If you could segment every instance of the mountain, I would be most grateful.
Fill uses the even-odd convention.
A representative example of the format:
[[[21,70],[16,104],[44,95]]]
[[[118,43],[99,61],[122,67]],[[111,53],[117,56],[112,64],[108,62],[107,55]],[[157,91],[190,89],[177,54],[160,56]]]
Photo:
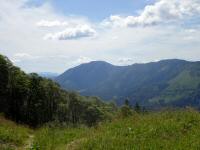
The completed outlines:
[[[187,105],[200,106],[200,62],[189,62],[184,60],[172,59],[167,60],[163,60],[158,62],[154,62],[143,64],[135,64],[128,66],[115,66],[106,62],[100,61],[95,61],[88,63],[80,65],[74,68],[68,70],[59,76],[55,80],[64,88],[70,90],[77,90],[80,94],[90,96],[98,96],[104,99],[109,100],[115,100],[119,104],[123,104],[125,98],[129,98],[131,104],[135,104],[137,102],[144,106],[149,107],[176,106],[182,107]]]
[[[38,74],[42,77],[52,79],[56,78],[59,74],[58,73],[46,72],[39,72]]]

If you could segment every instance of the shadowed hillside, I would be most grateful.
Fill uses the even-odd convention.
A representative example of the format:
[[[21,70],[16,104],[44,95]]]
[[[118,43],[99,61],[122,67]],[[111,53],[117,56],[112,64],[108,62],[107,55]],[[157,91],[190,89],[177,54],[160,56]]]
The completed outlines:
[[[61,75],[56,78],[56,81],[61,84],[62,87],[69,90],[75,90],[79,91],[82,95],[94,95],[99,96],[104,99],[110,100],[112,99],[116,100],[118,104],[122,104],[125,98],[129,98],[132,104],[138,102],[142,105],[149,106],[184,106],[188,105],[199,106],[199,104],[197,101],[199,97],[198,93],[200,86],[200,62],[190,62],[182,60],[173,59],[171,60],[166,60],[144,64],[136,64],[128,66],[115,66],[108,63],[99,61],[87,63],[68,70]]]

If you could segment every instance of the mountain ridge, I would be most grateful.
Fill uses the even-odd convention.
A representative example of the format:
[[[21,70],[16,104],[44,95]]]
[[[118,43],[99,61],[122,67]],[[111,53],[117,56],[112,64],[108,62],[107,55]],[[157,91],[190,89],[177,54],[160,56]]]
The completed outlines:
[[[153,62],[140,64],[136,64],[125,66],[118,66],[110,64],[106,62],[100,61],[95,61],[88,63],[82,64],[74,68],[69,69],[55,79],[63,88],[70,90],[74,90],[78,91],[82,94],[88,96],[98,96],[106,100],[115,100],[119,105],[123,104],[124,99],[129,98],[131,103],[133,104],[137,102],[147,106],[158,105],[158,107],[167,103],[170,101],[169,105],[179,105],[174,103],[181,100],[180,99],[188,97],[188,99],[195,95],[198,95],[196,91],[199,83],[200,86],[200,75],[198,73],[200,69],[200,61],[193,62],[177,59],[166,59],[157,62]],[[192,87],[195,81],[197,84],[192,90],[193,94],[189,93],[185,96],[181,96],[180,89],[185,88]],[[172,88],[173,90],[174,87],[179,88],[175,90],[180,92],[174,92],[172,97],[169,101],[169,94],[165,94]],[[181,85],[181,82],[184,83],[188,83],[184,85]],[[198,74],[198,75],[194,77],[193,74]],[[177,87],[178,84],[183,87]]]

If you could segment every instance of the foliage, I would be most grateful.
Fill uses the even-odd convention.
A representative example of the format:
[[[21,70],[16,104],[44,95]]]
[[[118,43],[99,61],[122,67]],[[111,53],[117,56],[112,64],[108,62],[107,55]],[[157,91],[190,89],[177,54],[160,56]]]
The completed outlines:
[[[83,97],[76,93],[66,91],[61,89],[59,85],[53,81],[49,79],[43,78],[34,73],[26,74],[18,68],[12,65],[12,63],[5,57],[0,55],[0,112],[4,113],[6,117],[11,119],[18,123],[22,123],[27,124],[33,127],[37,127],[42,125],[48,122],[52,122],[57,121],[61,123],[64,122],[70,124],[85,124],[91,126],[96,124],[103,119],[107,119],[109,115],[113,109],[109,103],[104,103],[100,100],[94,97]]]

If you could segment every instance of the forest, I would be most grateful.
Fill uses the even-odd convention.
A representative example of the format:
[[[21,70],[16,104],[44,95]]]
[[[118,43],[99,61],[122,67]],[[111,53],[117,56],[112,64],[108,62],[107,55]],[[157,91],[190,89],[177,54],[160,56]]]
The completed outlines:
[[[53,81],[49,79],[43,78],[38,75],[34,73],[28,74],[25,73],[17,67],[12,64],[12,63],[7,57],[0,55],[0,112],[5,114],[6,117],[18,123],[25,124],[29,125],[33,127],[37,127],[49,122],[57,122],[76,125],[77,124],[83,124],[91,126],[104,119],[109,119],[117,108],[114,103],[105,103],[97,97],[85,97],[81,96],[77,93],[73,92],[69,92],[62,90],[58,84]]]

